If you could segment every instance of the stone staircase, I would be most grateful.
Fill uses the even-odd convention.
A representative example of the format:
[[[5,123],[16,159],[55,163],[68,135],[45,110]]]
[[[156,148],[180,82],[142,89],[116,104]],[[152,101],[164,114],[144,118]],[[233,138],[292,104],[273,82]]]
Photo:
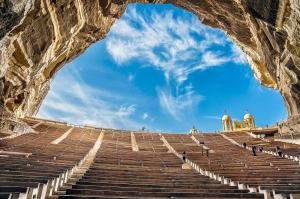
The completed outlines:
[[[93,162],[83,175],[76,176],[80,178],[72,178],[74,184],[70,184],[58,195],[60,199],[102,198],[173,198],[235,198],[263,198],[263,194],[253,193],[246,189],[239,189],[239,186],[222,183],[208,175],[203,174],[195,168],[197,165],[191,162],[187,163],[193,166],[188,169],[182,169],[182,156],[174,150],[165,139],[163,135],[147,133],[134,133],[135,143],[133,140],[133,133],[122,132],[118,131],[106,132],[101,149],[97,154]],[[139,148],[139,151],[134,150],[133,143]]]
[[[277,199],[300,198],[300,184],[299,163],[291,160],[260,152],[255,158],[250,151],[244,149],[237,145],[245,141],[241,139],[247,139],[247,143],[262,141],[248,135],[238,135],[240,139],[236,139],[237,135],[230,135],[231,141],[218,134],[196,134],[192,135],[121,131],[123,130],[82,128],[73,126],[72,132],[66,134],[70,126],[59,123],[33,121],[29,123],[37,133],[24,135],[11,139],[2,140],[0,150],[0,168],[1,172],[0,187],[0,198],[34,198],[38,199],[51,198],[69,199],[94,198],[149,198],[153,197],[166,198],[187,198],[191,197],[206,198],[254,198]],[[186,161],[182,162],[182,153],[186,151]],[[273,146],[265,146],[266,150]]]
[[[79,166],[75,168],[73,173],[67,181],[67,182],[63,184],[59,189],[58,187],[58,191],[56,191],[52,194],[54,195],[49,196],[48,199],[57,199],[60,195],[64,195],[66,194],[66,190],[72,188],[72,185],[76,185],[75,184],[78,180],[82,178],[82,177],[89,168],[93,160],[92,158],[88,158],[87,161],[82,164],[82,166]]]
[[[89,152],[78,165],[73,168],[73,171],[69,178],[68,178],[66,182],[65,182],[59,187],[57,191],[53,191],[55,192],[50,196],[49,195],[48,199],[56,199],[60,197],[58,196],[65,195],[66,195],[66,190],[72,188],[72,185],[75,185],[78,180],[80,180],[89,169],[94,160],[103,140],[104,132],[102,131],[99,136],[93,147]]]

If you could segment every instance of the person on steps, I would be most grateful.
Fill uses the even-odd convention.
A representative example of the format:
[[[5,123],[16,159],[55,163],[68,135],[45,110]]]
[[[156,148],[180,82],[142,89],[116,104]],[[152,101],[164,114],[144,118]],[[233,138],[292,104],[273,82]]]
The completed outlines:
[[[253,156],[256,156],[256,146],[252,146],[252,150]]]
[[[184,164],[186,161],[186,152],[184,150],[182,157]]]
[[[278,145],[276,148],[277,153],[279,157],[282,157],[282,151],[280,147]]]
[[[246,149],[247,144],[244,142],[243,145],[244,149]]]

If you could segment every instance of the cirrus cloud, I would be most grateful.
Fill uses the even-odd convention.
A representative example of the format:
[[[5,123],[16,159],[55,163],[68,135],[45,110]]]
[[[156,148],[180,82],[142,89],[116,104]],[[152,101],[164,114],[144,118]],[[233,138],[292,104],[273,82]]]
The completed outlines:
[[[130,5],[125,14],[112,28],[106,42],[106,47],[108,51],[117,64],[121,66],[133,60],[140,60],[143,67],[153,67],[157,68],[163,72],[167,81],[175,80],[179,85],[187,80],[189,74],[199,70],[204,70],[213,67],[221,66],[227,63],[247,63],[243,52],[228,39],[225,34],[216,29],[211,28],[202,24],[196,17],[192,17],[188,14],[177,16],[173,11],[156,12],[158,11],[144,12],[139,11],[134,5]]]

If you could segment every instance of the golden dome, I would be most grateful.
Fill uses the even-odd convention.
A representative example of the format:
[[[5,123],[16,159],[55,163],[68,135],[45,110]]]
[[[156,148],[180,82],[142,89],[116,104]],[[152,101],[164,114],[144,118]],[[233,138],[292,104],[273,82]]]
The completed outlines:
[[[230,116],[229,115],[225,115],[222,117],[222,121],[226,121],[231,120]]]
[[[252,115],[248,113],[249,114],[244,115],[244,120],[251,119],[253,119],[253,116]]]

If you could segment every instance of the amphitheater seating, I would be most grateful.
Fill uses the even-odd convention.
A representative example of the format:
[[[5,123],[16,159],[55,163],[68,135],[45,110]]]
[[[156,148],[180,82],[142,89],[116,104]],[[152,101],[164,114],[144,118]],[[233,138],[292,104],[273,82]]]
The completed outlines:
[[[293,134],[287,133],[283,134],[279,134],[274,136],[278,139],[300,139],[300,133],[295,133]]]
[[[299,163],[288,159],[278,157],[263,153],[258,153],[258,156],[253,156],[251,152],[241,148],[233,144],[218,134],[197,134],[199,135],[194,135],[198,140],[204,142],[204,144],[214,151],[207,156],[199,153],[188,153],[188,158],[189,158],[201,167],[239,183],[247,185],[250,187],[265,189],[270,190],[274,193],[279,194],[279,193],[284,194],[289,193],[300,194],[300,190],[296,188],[300,186]],[[186,145],[189,135],[164,135],[171,145],[179,152],[189,150],[189,145]],[[193,143],[192,139],[190,139],[189,143]],[[185,142],[181,141],[185,139]]]
[[[254,157],[251,152],[236,145],[218,134],[196,134],[192,136],[184,134],[163,134],[144,132],[132,132],[117,130],[103,130],[88,128],[71,127],[65,124],[35,119],[27,119],[25,120],[35,131],[10,139],[0,140],[0,198],[15,198],[29,196],[26,198],[49,198],[49,192],[57,191],[59,198],[151,198],[155,197],[162,198],[261,198],[265,196],[255,191],[264,190],[270,197],[280,194],[284,196],[294,196],[300,193],[300,166],[298,162],[264,153],[259,153]],[[175,151],[181,154],[185,151],[188,159],[204,170],[208,171],[228,179],[232,182],[230,185],[201,174],[195,170],[182,170],[183,160],[176,156]],[[74,167],[86,157],[102,135],[104,135],[101,143],[95,152],[90,164],[85,169],[84,173],[71,184],[67,182],[71,175],[78,175],[71,172]],[[264,140],[258,140],[246,134],[240,138],[234,137],[238,135],[227,135],[239,142],[249,138],[248,143],[268,142]],[[69,184],[64,193],[60,192],[60,187],[64,184]],[[136,143],[136,148],[133,147],[133,136]],[[58,142],[53,144],[59,137],[64,137]],[[204,146],[198,143],[204,141]],[[71,132],[65,136],[67,131]]]
[[[3,138],[9,136],[11,134],[1,133],[0,134],[0,138]]]
[[[266,150],[275,152],[276,150],[276,146],[279,146],[282,150],[283,154],[287,154],[287,155],[300,157],[300,146],[296,144],[286,143],[278,141],[275,141],[274,138],[263,139],[259,138],[255,138],[244,132],[227,132],[229,133],[225,133],[225,135],[232,139],[241,144],[245,142],[246,144],[252,146],[250,145],[262,146]]]
[[[26,122],[29,126],[33,126],[39,124],[39,123],[43,123],[45,121],[37,120],[37,119],[23,118],[22,121]]]
[[[67,138],[57,145],[52,145],[51,141],[62,135],[69,127],[65,125],[44,122],[35,128],[36,133],[30,133],[22,135],[12,139],[1,140],[0,145],[0,193],[11,193],[18,194],[23,193],[32,194],[30,195],[38,198],[43,185],[47,184],[49,180],[56,179],[76,165],[88,151],[94,143],[97,137],[97,133],[83,129],[75,128]]]
[[[120,197],[124,198],[147,197],[179,197],[224,198],[263,198],[260,194],[251,193],[247,190],[240,190],[234,186],[223,185],[218,182],[211,180],[207,177],[190,170],[181,170],[182,161],[177,157],[171,153],[169,153],[167,148],[163,144],[158,134],[150,133],[134,133],[139,149],[138,153],[132,150],[131,145],[130,132],[110,131],[105,133],[103,142],[94,162],[82,178],[70,189],[66,191],[67,195],[58,198],[82,198],[86,197],[101,198]]]

